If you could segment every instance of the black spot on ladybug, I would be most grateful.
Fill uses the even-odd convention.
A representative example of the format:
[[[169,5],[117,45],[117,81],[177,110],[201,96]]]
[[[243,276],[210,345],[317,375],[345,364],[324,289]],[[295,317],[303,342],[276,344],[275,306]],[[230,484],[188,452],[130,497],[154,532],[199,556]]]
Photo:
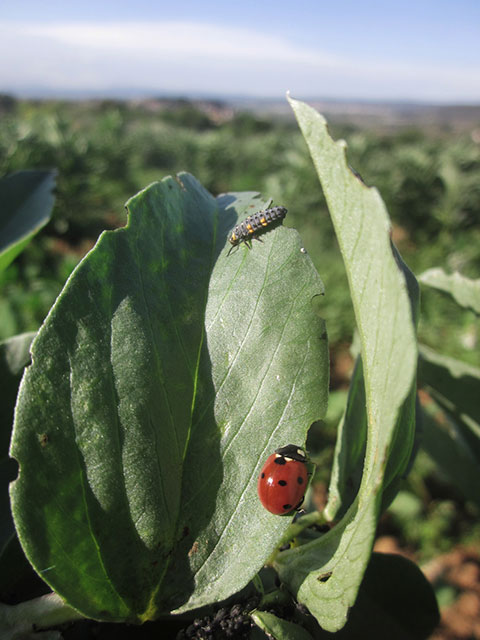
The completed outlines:
[[[288,510],[289,511],[293,509],[291,508],[293,508],[291,504],[286,504],[281,507],[286,511]]]
[[[303,484],[303,478],[299,476],[298,475],[297,480],[298,484]]]
[[[287,481],[283,480],[281,480],[277,483],[281,486],[287,486]]]
[[[285,465],[286,463],[286,459],[282,456],[278,456],[280,457],[276,457],[274,461],[275,463],[281,465]]]
[[[265,478],[265,473],[262,472],[261,477],[261,478]]]

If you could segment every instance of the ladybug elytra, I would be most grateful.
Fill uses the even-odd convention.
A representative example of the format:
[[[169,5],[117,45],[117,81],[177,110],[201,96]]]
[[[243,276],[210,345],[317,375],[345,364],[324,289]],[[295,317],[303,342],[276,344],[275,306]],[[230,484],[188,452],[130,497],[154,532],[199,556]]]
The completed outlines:
[[[259,475],[257,487],[259,498],[263,506],[270,512],[277,515],[287,514],[296,509],[302,504],[307,486],[308,475],[307,460],[304,450],[294,445],[289,444],[276,450],[273,454],[268,457]]]

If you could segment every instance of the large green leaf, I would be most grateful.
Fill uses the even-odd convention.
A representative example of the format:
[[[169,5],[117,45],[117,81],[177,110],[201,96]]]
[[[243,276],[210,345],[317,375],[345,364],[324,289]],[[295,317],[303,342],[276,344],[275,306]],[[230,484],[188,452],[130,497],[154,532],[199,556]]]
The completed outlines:
[[[471,309],[478,315],[480,315],[480,279],[473,280],[466,277],[457,272],[448,275],[442,268],[433,268],[426,271],[419,276],[420,282],[449,294],[460,306]]]
[[[353,502],[357,494],[361,483],[367,438],[367,418],[363,370],[361,358],[358,356],[350,383],[346,408],[339,425],[329,488],[329,500],[324,512],[325,517],[330,521],[343,517]]]
[[[361,357],[358,358],[350,384],[347,404],[343,418],[340,422],[329,491],[329,500],[325,510],[325,516],[330,520],[338,519],[344,515],[352,503],[359,489],[363,473],[363,466],[367,441],[367,415],[364,378]],[[416,452],[415,441],[416,421],[415,417],[416,383],[414,379],[409,393],[400,409],[389,452],[389,457],[383,484],[382,511],[388,506],[395,496],[402,479],[402,475],[406,473],[412,463]],[[405,277],[413,318],[416,326],[419,316],[419,286],[413,274],[408,268],[394,246],[392,246],[394,257]]]
[[[418,371],[419,383],[425,386],[429,392],[438,402],[453,413],[471,420],[480,425],[480,404],[478,400],[480,393],[480,369],[457,359],[439,353],[421,344],[419,356],[419,367]]]
[[[350,613],[348,621],[344,628],[336,634],[339,640],[355,638],[367,638],[371,640],[406,640],[427,640],[439,622],[439,612],[433,588],[421,571],[412,561],[398,555],[378,553],[373,553],[363,579],[356,602]]]
[[[449,477],[453,485],[462,493],[465,498],[473,501],[480,506],[480,485],[479,478],[480,458],[477,451],[480,444],[480,439],[477,432],[477,450],[471,446],[471,440],[475,436],[462,421],[452,415],[447,411],[442,411],[435,402],[424,408],[422,416],[423,432],[422,444],[424,449],[435,462],[442,473]]]
[[[368,431],[363,474],[357,497],[340,522],[320,539],[281,553],[275,558],[275,565],[282,579],[315,616],[322,627],[334,632],[344,626],[349,608],[353,605],[370,555],[381,504],[385,473],[400,410],[412,388],[416,365],[416,349],[415,330],[404,271],[399,266],[391,246],[389,219],[383,203],[377,191],[366,186],[348,167],[345,156],[345,143],[331,140],[322,116],[303,103],[291,99],[291,104],[309,148],[327,200],[345,265],[359,333],[364,376]],[[406,431],[409,437],[403,443],[398,441],[397,459],[407,459],[412,448],[414,431],[412,423]]]
[[[24,170],[3,177],[0,182],[0,271],[4,270],[25,247],[31,239],[49,220],[54,202],[53,190],[55,186],[55,180],[56,172],[41,170]]]
[[[227,257],[226,236],[236,220],[266,204],[255,194],[228,194],[214,198],[191,176],[184,174],[152,185],[129,201],[129,222],[126,228],[104,234],[73,274],[44,323],[32,347],[33,363],[24,376],[19,395],[11,454],[20,462],[20,475],[11,488],[12,507],[20,541],[36,570],[67,602],[87,616],[107,620],[144,621],[170,610],[182,611],[220,600],[239,590],[258,572],[289,524],[289,520],[264,511],[256,495],[256,477],[266,457],[277,447],[291,442],[304,444],[309,425],[325,413],[328,378],[328,357],[324,322],[315,315],[312,297],[323,292],[323,286],[295,231],[283,227],[270,231],[250,250],[244,245]]]
[[[434,408],[426,406],[424,414],[425,419],[423,445],[426,450],[464,495],[480,504],[480,484],[478,480],[478,471],[480,463],[480,409],[478,399],[480,392],[480,369],[456,359],[438,353],[422,345],[420,349],[419,362],[419,382],[435,402]]]

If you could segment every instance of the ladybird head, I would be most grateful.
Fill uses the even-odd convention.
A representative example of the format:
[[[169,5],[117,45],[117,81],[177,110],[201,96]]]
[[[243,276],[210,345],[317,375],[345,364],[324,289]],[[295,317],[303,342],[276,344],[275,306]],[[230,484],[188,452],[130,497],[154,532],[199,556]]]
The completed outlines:
[[[306,462],[307,457],[305,452],[303,448],[291,444],[275,449],[275,453],[279,456],[292,459],[301,462]]]

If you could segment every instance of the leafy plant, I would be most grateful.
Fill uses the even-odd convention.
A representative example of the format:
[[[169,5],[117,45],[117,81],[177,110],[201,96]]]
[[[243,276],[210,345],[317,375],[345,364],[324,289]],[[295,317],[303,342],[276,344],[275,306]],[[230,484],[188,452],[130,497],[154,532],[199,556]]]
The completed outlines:
[[[465,497],[480,506],[480,486],[478,482],[478,471],[480,463],[480,411],[478,403],[478,394],[480,387],[480,369],[456,359],[422,346],[419,361],[419,381],[426,393],[423,400],[424,444],[427,452]],[[457,273],[447,275],[441,268],[428,270],[420,276],[420,281],[426,285],[441,290],[452,297],[459,306],[473,310],[478,316],[480,312],[480,280],[472,280]]]
[[[32,344],[32,364],[26,369],[17,399],[11,451],[20,468],[10,491],[16,530],[26,556],[53,593],[38,600],[0,608],[0,623],[11,637],[25,629],[25,619],[41,628],[77,617],[135,623],[158,619],[183,621],[205,614],[209,626],[225,621],[225,603],[237,598],[242,625],[247,614],[259,630],[282,638],[322,638],[326,631],[352,637],[368,628],[369,637],[385,637],[386,627],[400,637],[426,638],[439,618],[431,587],[411,562],[371,553],[378,519],[397,493],[401,479],[407,474],[418,443],[416,396],[418,285],[391,241],[390,221],[381,197],[348,169],[344,143],[331,140],[323,117],[302,103],[290,100],[324,190],[345,267],[358,333],[359,354],[335,450],[328,505],[323,514],[314,510],[294,521],[265,512],[256,496],[256,477],[266,458],[275,449],[290,442],[304,446],[310,426],[325,416],[328,384],[328,355],[325,325],[317,312],[329,302],[317,303],[324,287],[296,231],[281,227],[264,234],[251,250],[242,245],[228,257],[227,234],[237,221],[271,202],[252,192],[230,192],[214,198],[195,178],[185,173],[151,185],[127,202],[129,217],[126,228],[105,232],[73,273]],[[477,447],[474,408],[464,417],[465,396],[456,399],[468,448]],[[438,400],[452,397],[437,383]],[[412,625],[405,629],[405,612],[414,612]],[[271,578],[272,569],[282,582],[279,588]]]
[[[4,177],[0,180],[0,200],[1,204],[0,215],[0,271],[4,270],[26,246],[32,238],[49,220],[54,200],[52,192],[55,184],[55,172],[31,170],[32,171],[20,171]]]

